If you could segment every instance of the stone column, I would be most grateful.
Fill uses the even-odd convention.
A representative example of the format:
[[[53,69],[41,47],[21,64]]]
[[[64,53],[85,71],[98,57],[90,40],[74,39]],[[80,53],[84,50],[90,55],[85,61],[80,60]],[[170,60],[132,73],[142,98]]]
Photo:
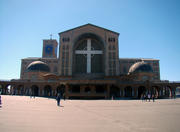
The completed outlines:
[[[40,85],[39,88],[39,96],[43,96],[43,86]]]
[[[120,87],[118,87],[119,89],[119,96],[120,98],[122,93],[120,92],[122,92]]]
[[[68,99],[69,97],[69,85],[67,83],[65,86],[65,98]]]
[[[52,95],[51,96],[55,97],[56,95],[56,86],[54,85],[50,86],[52,87]]]
[[[24,86],[24,95],[29,95],[27,94],[28,86],[26,83]]]
[[[123,87],[119,90],[121,90],[121,97],[124,97],[125,96],[124,87]]]
[[[172,98],[175,98],[176,96],[176,87],[174,87],[176,86],[172,87]]]
[[[110,97],[110,85],[107,85],[106,90],[107,88],[106,97],[104,98],[109,99]]]
[[[163,87],[161,87],[159,93],[161,98],[163,95]]]
[[[138,98],[138,88],[136,87],[133,88],[134,92],[134,98]]]
[[[132,86],[132,96],[134,99],[135,92],[134,88]]]

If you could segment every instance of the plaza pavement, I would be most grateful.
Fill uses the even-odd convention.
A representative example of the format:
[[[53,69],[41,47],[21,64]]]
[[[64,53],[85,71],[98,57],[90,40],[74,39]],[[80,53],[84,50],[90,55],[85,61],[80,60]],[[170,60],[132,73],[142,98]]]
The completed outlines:
[[[62,107],[57,107],[55,99],[42,98],[38,97],[30,99],[30,97],[22,96],[8,96],[2,95],[2,106],[0,109],[0,132],[180,132],[180,99],[171,99],[157,100],[154,102],[143,102],[139,100],[66,100],[61,102]]]

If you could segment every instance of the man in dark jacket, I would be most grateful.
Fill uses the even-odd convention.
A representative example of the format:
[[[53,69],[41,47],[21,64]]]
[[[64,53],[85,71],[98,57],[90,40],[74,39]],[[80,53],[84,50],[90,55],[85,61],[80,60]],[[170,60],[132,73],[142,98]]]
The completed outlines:
[[[56,98],[57,102],[57,105],[60,106],[60,101],[61,97],[60,93],[58,93]]]

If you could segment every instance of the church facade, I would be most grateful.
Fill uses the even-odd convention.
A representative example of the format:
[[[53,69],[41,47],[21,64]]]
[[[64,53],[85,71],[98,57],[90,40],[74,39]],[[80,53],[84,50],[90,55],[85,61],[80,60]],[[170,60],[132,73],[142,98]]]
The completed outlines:
[[[100,27],[91,24],[87,24],[82,26],[59,33],[59,45],[57,40],[51,38],[43,41],[43,46],[42,57],[33,58],[31,57],[22,59],[21,64],[21,74],[19,80],[13,80],[5,85],[2,81],[2,87],[4,87],[4,93],[18,94],[23,95],[48,96],[54,96],[59,92],[67,98],[112,98],[140,98],[144,94],[149,93],[158,97],[166,97],[175,95],[176,88],[178,84],[160,80],[160,76],[159,59],[131,58],[119,58],[119,33]],[[11,89],[8,91],[7,85],[11,85]],[[58,44],[59,46],[59,53],[58,50]]]

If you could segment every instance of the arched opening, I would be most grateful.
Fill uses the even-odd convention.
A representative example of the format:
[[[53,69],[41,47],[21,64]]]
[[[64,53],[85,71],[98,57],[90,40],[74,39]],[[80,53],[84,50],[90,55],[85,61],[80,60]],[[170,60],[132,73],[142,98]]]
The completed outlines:
[[[91,33],[87,33],[82,35],[75,41],[73,48],[73,75],[80,75],[85,74],[83,75],[92,74],[96,74],[102,75],[104,72],[104,45],[100,38],[96,35]]]
[[[85,87],[84,92],[87,93],[91,93],[91,91],[90,87],[86,86],[88,87]]]
[[[80,85],[70,85],[69,92],[74,93],[80,93]]]
[[[132,97],[132,87],[131,86],[126,86],[128,87],[125,87],[124,91],[125,89],[124,93],[125,91],[125,97]]]
[[[61,94],[62,97],[65,91],[65,85],[61,84],[63,85],[59,85],[56,89],[56,94],[59,94],[57,93]]]
[[[176,89],[175,97],[180,97],[180,87],[179,85]]]
[[[17,90],[17,95],[23,95],[24,93],[24,86],[22,85],[18,85]]]
[[[172,97],[172,88],[169,86],[167,86],[165,91],[165,95],[168,97]]]
[[[11,95],[12,90],[11,85],[8,85],[7,90],[9,95],[10,93]]]
[[[117,86],[113,85],[111,86],[110,87],[110,97],[116,98],[120,97],[120,90]]]
[[[157,98],[159,98],[160,94],[160,88],[157,86],[152,86],[151,93],[153,95]]]
[[[12,85],[9,84],[5,86],[6,87],[2,89],[4,90],[2,90],[4,94],[9,94],[16,95],[17,93],[17,92],[16,88]]]
[[[105,87],[105,85],[96,85],[95,88],[96,93],[105,93],[106,92]]]
[[[39,96],[39,87],[37,85],[33,85],[31,88],[31,95],[34,96]]]
[[[146,94],[146,88],[144,86],[140,86],[138,89],[138,97],[139,99]]]
[[[30,94],[31,89],[30,91],[31,87],[27,86],[24,86],[24,95],[29,96]]]
[[[170,86],[164,86],[163,89],[163,96],[166,97],[171,97],[172,95],[172,90]]]
[[[45,97],[49,97],[52,96],[52,89],[50,85],[46,85],[44,88],[44,95]]]
[[[4,86],[0,85],[0,96],[2,93],[3,87]]]

